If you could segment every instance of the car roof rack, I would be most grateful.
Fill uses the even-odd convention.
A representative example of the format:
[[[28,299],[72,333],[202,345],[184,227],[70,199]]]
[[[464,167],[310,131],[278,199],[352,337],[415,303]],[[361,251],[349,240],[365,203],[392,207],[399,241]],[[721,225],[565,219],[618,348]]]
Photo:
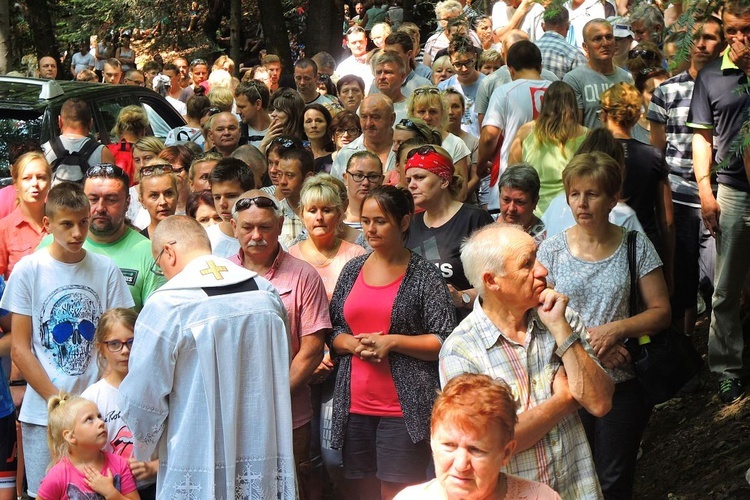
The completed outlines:
[[[31,78],[5,77],[0,77],[0,82],[17,83],[21,83],[29,85],[34,85],[39,87],[39,99],[43,99],[47,100],[64,94],[64,91],[58,82],[54,80],[43,80]]]

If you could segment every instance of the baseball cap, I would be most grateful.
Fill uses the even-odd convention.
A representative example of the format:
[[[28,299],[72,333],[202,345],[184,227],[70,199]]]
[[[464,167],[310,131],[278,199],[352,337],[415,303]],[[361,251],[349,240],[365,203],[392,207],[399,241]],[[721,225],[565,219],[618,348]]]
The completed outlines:
[[[634,37],[634,33],[633,33],[629,19],[626,17],[611,17],[606,20],[612,25],[613,30],[613,34],[615,38],[619,38]]]

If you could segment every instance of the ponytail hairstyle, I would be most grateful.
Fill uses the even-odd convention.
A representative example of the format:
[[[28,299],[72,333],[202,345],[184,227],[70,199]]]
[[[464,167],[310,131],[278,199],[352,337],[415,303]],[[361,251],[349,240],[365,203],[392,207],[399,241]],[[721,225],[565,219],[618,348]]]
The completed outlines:
[[[61,391],[48,399],[48,414],[47,439],[52,460],[48,468],[55,464],[69,454],[69,445],[63,434],[67,431],[72,431],[75,426],[75,420],[80,408],[86,404],[93,404],[92,402],[79,396],[73,395],[65,391]]]

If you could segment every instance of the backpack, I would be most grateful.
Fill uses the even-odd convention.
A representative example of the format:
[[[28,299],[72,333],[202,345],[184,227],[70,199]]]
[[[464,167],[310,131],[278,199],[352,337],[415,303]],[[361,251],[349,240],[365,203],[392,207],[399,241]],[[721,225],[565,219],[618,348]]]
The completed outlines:
[[[118,143],[107,144],[106,146],[113,155],[115,159],[114,163],[124,171],[129,177],[131,186],[135,184],[134,167],[132,153],[132,145],[126,141],[124,139]]]
[[[100,145],[95,139],[88,138],[79,151],[70,151],[66,150],[59,136],[50,139],[50,145],[55,154],[56,158],[52,163],[53,180],[53,184],[65,181],[81,183],[84,179],[84,175],[90,166],[88,161],[92,154],[97,150]]]

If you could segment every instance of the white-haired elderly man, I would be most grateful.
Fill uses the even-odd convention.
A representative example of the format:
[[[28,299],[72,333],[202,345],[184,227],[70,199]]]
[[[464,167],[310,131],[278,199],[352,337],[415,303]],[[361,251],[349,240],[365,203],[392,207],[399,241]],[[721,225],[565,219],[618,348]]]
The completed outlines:
[[[442,387],[452,378],[463,373],[482,373],[504,381],[509,385],[520,404],[516,433],[517,451],[505,469],[508,473],[549,485],[564,498],[602,498],[590,449],[577,410],[579,406],[596,415],[605,415],[610,409],[615,384],[595,359],[592,348],[584,339],[585,327],[580,316],[567,307],[568,298],[546,285],[547,270],[536,260],[536,245],[531,237],[517,226],[500,223],[484,227],[473,234],[462,248],[461,259],[467,278],[478,291],[481,299],[445,342],[440,353],[440,378]]]

